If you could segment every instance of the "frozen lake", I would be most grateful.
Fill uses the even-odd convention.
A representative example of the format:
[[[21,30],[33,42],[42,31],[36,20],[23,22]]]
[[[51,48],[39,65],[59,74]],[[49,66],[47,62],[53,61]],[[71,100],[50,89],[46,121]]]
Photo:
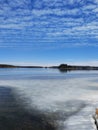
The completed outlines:
[[[45,123],[42,123],[42,118],[47,119],[50,124],[55,126],[55,129],[60,130],[94,130],[92,121],[92,114],[94,114],[95,110],[95,108],[98,108],[98,71],[80,71],[60,72],[59,70],[53,69],[0,69],[0,123],[0,130],[13,130],[18,123],[18,126],[17,130],[26,130],[25,126],[31,125],[32,127],[28,128],[28,130],[52,130],[52,128],[48,128],[41,126],[33,128],[32,124],[35,125],[37,121],[40,122],[37,118],[35,123],[34,121],[34,117],[36,117],[36,115],[41,115],[41,124],[45,125]],[[25,121],[30,119],[29,123],[28,123],[24,126],[24,121],[20,123],[23,124],[23,128],[18,128],[22,126],[20,125],[19,124],[19,120],[21,120],[26,116],[28,112],[31,116],[33,112],[33,120],[28,117]],[[9,120],[14,120],[14,124],[16,121],[16,124],[12,125],[11,122],[7,122],[9,118]],[[22,113],[22,108],[26,112]],[[18,118],[15,113],[19,114]],[[6,124],[7,128],[2,125]],[[8,115],[8,119],[6,119],[7,117]]]

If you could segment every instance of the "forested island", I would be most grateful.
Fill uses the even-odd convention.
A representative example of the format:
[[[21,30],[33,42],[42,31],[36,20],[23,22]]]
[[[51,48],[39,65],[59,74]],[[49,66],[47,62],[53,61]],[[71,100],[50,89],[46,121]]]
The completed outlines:
[[[61,64],[58,66],[51,66],[49,67],[45,66],[47,67],[41,66],[20,66],[12,65],[4,64],[0,64],[0,68],[49,68],[58,69],[62,71],[71,70],[98,70],[98,66],[85,66],[71,65],[65,64]]]
[[[98,66],[82,66],[72,65],[62,64],[58,66],[58,69],[62,70],[66,70],[64,69],[69,70],[98,70]]]

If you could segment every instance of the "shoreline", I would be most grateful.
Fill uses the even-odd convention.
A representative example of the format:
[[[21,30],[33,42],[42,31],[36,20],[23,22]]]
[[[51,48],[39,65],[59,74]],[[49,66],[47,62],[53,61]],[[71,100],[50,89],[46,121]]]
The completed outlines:
[[[54,69],[58,69],[62,72],[66,71],[79,70],[98,70],[98,66],[83,66],[73,65],[61,64],[58,66],[48,66],[50,67],[44,66],[20,66],[12,65],[4,64],[0,64],[0,68],[43,68],[48,69],[46,68],[52,69],[50,68]]]

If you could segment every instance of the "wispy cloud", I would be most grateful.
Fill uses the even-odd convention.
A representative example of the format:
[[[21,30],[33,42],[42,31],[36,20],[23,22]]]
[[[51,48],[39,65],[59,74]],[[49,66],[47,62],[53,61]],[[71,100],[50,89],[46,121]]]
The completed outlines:
[[[98,59],[93,60],[95,59],[90,59],[92,60],[80,61],[75,62],[77,61],[69,61],[68,64],[77,65],[84,65],[85,67],[85,65],[89,66],[87,65],[94,66],[98,66]]]
[[[59,47],[65,47],[70,46],[71,48],[73,44],[74,48],[76,45],[76,47],[81,45],[82,46],[97,46],[98,36],[98,22],[97,24],[98,18],[98,1],[96,0],[66,0],[67,1],[59,0],[34,0],[36,1],[28,0],[12,0],[14,1],[6,0],[8,1],[3,0],[1,1],[0,2],[0,22],[1,20],[0,27],[0,40],[1,38],[0,44],[4,43],[4,46],[7,46],[9,42],[11,47],[15,45],[20,46],[20,45],[25,46],[26,44],[31,48],[38,48],[43,47],[47,48],[51,47],[52,48],[56,48],[55,44]],[[60,41],[60,44],[57,45],[57,41]],[[81,42],[81,38],[82,40],[84,42]]]

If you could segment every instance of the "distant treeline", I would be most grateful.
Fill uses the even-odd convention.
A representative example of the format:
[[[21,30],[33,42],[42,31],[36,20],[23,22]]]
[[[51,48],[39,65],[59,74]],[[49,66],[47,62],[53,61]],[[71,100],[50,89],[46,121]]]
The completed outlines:
[[[0,64],[0,68],[44,68],[41,66],[18,66],[5,64]]]
[[[15,68],[17,67],[13,65],[1,64],[0,64],[0,68]]]
[[[60,64],[62,65],[58,66],[58,69],[63,70],[98,70],[98,67],[92,66],[77,66],[64,64]]]
[[[0,68],[51,68],[58,69],[62,71],[65,70],[63,71],[68,70],[98,70],[98,67],[96,66],[78,66],[65,64],[61,64],[58,66],[42,67],[44,66],[20,66],[10,65],[4,64],[0,64]]]

